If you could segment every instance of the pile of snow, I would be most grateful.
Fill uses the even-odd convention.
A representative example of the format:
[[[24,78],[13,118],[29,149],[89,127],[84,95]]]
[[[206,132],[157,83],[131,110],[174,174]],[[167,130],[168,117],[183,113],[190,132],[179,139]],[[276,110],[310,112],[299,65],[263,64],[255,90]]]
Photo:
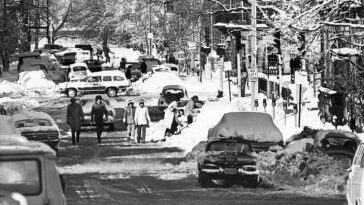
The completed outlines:
[[[6,116],[0,115],[0,125],[1,135],[18,135],[20,134],[15,127],[15,125],[14,121],[11,116]]]
[[[191,151],[195,145],[196,145],[201,141],[207,140],[208,130],[217,124],[224,114],[230,112],[236,112],[240,110],[237,105],[233,103],[219,102],[212,102],[206,104],[202,107],[201,112],[197,117],[196,121],[191,124],[188,128],[184,129],[180,135],[175,135],[169,138],[167,138],[166,143],[171,146],[175,146],[185,150],[186,153]],[[150,136],[150,140],[154,139],[157,140],[161,138],[159,134],[158,136]],[[163,129],[163,133],[162,137],[163,137],[165,129]],[[161,129],[159,127],[155,129]]]
[[[15,93],[19,93],[23,90],[22,89],[18,84],[4,80],[0,81],[0,95],[3,94]]]
[[[159,72],[150,76],[149,78],[145,79],[141,79],[135,83],[135,87],[132,89],[139,92],[139,93],[146,94],[159,94],[162,90],[164,86],[171,85],[185,85],[183,81],[176,73],[172,72]]]
[[[4,98],[0,98],[0,104],[4,106],[8,113],[9,114],[13,114],[18,113],[25,110],[29,110],[31,109],[39,106],[39,102],[37,100],[31,99],[14,99],[7,97],[2,97]]]
[[[40,70],[36,71],[32,71],[22,72],[19,74],[19,80],[17,81],[19,85],[25,89],[30,90],[42,90],[46,91],[49,90],[53,90],[53,93],[56,85],[52,80],[48,78],[44,72],[45,71]]]

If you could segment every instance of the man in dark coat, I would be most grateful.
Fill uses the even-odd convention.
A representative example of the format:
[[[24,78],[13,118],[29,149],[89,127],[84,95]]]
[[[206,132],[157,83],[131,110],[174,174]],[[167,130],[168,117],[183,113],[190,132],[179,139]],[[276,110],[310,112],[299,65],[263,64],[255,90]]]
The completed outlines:
[[[103,131],[104,117],[105,114],[105,118],[108,118],[108,114],[107,111],[106,106],[102,101],[102,97],[99,95],[97,95],[95,99],[95,102],[93,106],[92,105],[91,116],[91,121],[95,121],[96,126],[97,130],[97,135],[98,143],[101,143],[101,135]]]
[[[72,142],[74,145],[76,141],[75,138],[75,132],[77,136],[77,143],[79,143],[80,132],[81,128],[81,120],[85,119],[84,118],[84,114],[81,105],[77,103],[75,98],[72,98],[71,100],[71,104],[68,105],[67,110],[67,124],[70,125],[71,129],[72,137]]]
[[[109,53],[115,54],[112,52],[111,52],[110,48],[106,46],[104,46],[103,49],[104,54],[106,58],[106,63],[109,62],[110,62],[110,58]]]
[[[146,74],[147,72],[147,63],[146,65],[145,59],[143,59],[141,65],[141,73]]]
[[[126,67],[126,58],[123,57],[121,60],[119,70],[125,71]]]
[[[0,105],[0,115],[7,115],[7,112],[3,105]]]
[[[125,73],[125,75],[128,80],[132,79],[131,78],[131,72],[132,66],[130,65],[126,68]]]

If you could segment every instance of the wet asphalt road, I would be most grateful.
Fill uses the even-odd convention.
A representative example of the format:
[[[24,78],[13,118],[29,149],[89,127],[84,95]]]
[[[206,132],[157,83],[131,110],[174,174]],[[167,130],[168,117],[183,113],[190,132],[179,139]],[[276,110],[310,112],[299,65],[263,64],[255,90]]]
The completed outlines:
[[[86,130],[81,134],[81,141],[79,145],[72,146],[70,137],[64,137],[61,142],[60,156],[57,160],[57,165],[65,172],[67,187],[66,193],[67,203],[71,205],[148,204],[217,204],[262,205],[271,204],[283,205],[287,204],[312,205],[343,205],[345,201],[344,196],[339,196],[333,199],[305,197],[301,195],[284,192],[270,188],[260,187],[256,189],[249,189],[237,186],[228,188],[219,187],[206,189],[199,186],[196,173],[178,172],[178,165],[185,160],[183,151],[173,147],[165,147],[161,144],[156,143],[138,144],[130,144],[126,142],[125,126],[120,122],[123,109],[117,108],[116,130],[105,132],[102,144],[97,144],[94,129]],[[56,119],[65,119],[65,106],[55,106],[51,102],[50,106],[45,105],[37,110],[45,111]],[[164,115],[154,107],[150,107],[152,117],[154,121],[160,120]],[[68,127],[62,121],[58,122],[63,134],[68,133]],[[56,102],[65,104],[67,98]]]

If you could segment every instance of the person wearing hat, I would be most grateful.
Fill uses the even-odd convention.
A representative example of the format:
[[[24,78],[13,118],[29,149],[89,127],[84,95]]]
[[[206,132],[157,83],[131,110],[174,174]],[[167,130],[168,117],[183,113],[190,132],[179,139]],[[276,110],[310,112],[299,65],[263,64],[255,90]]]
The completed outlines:
[[[92,107],[91,114],[91,121],[94,121],[96,125],[98,143],[101,143],[101,135],[103,131],[104,117],[104,115],[106,119],[108,118],[108,114],[107,111],[106,106],[102,101],[102,97],[101,95],[97,95],[95,99],[95,102]]]
[[[76,103],[76,99],[75,98],[71,98],[70,102],[71,102],[67,107],[67,124],[70,125],[71,129],[72,139],[72,143],[75,144],[76,142],[79,143],[79,140],[81,128],[81,120],[84,120],[84,115],[83,110],[80,104]],[[75,133],[77,138],[76,140],[75,138]]]
[[[130,143],[130,140],[134,140],[135,134],[135,120],[134,122],[135,111],[134,102],[131,100],[128,101],[128,105],[125,109],[123,118],[123,122],[127,124],[127,130],[128,140]]]
[[[135,112],[135,116],[134,120],[137,128],[137,139],[138,143],[142,142],[143,143],[145,142],[146,130],[146,129],[149,125],[150,121],[151,122],[148,110],[145,106],[144,108],[144,100],[140,100],[139,103],[139,107],[136,108]]]

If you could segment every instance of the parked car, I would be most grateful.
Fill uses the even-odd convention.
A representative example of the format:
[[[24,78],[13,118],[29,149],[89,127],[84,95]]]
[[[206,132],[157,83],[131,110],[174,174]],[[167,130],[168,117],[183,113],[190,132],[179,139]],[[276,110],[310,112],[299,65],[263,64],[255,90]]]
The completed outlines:
[[[229,137],[227,138],[217,138],[209,139],[204,151],[198,157],[198,181],[202,187],[208,187],[214,185],[212,180],[224,180],[224,184],[229,185],[237,183],[246,182],[244,184],[256,189],[258,182],[260,173],[256,165],[256,161],[252,154],[253,150],[251,144],[247,141],[238,137]]]
[[[64,66],[68,66],[76,62],[76,57],[77,53],[69,50],[67,48],[67,50],[55,53],[55,55],[57,58],[60,64]]]
[[[85,78],[91,73],[88,68],[86,63],[74,63],[76,64],[71,64],[68,71],[68,80],[70,81],[78,79],[83,79]]]
[[[81,126],[95,126],[95,122],[91,122],[91,113],[92,107],[95,102],[95,100],[93,99],[82,99],[81,98],[80,103],[83,109],[84,115],[84,120],[81,124]],[[112,106],[110,102],[114,101],[115,105],[117,103],[115,100],[109,99],[111,100],[104,99],[102,100],[106,107],[108,114],[108,118],[105,118],[104,121],[104,126],[108,126],[110,130],[113,130],[114,128],[114,124],[116,112],[114,107]]]
[[[258,152],[271,150],[271,148],[279,146],[283,148],[283,136],[281,132],[274,123],[272,118],[269,114],[265,113],[253,112],[231,112],[223,115],[219,123],[209,130],[208,135],[208,139],[217,138],[222,138],[239,137],[249,141],[252,147],[254,152]]]
[[[356,151],[355,156],[350,168],[348,169],[349,175],[347,182],[346,190],[346,194],[347,204],[350,205],[361,205],[364,203],[363,198],[364,200],[364,143],[360,143],[357,150]]]
[[[144,58],[147,66],[147,72],[153,72],[153,66],[160,65],[162,64],[160,63],[159,59],[157,59],[150,55],[141,55],[143,56],[139,56],[138,59],[139,63],[140,61],[141,63]]]
[[[57,125],[51,116],[50,117],[47,113],[41,112],[29,111],[26,111],[13,115],[13,118],[15,122],[15,126],[21,134],[23,136],[32,141],[39,141],[44,143],[48,145],[55,150],[58,156],[58,148],[60,140],[60,131]]]
[[[25,71],[26,71],[26,68],[32,65],[37,64],[41,64],[41,58],[39,52],[23,52],[25,53],[20,53],[18,56],[18,63],[17,67],[18,73]]]
[[[133,82],[134,82],[140,79],[142,75],[141,70],[141,64],[138,62],[128,62],[126,63],[126,67],[127,69],[130,65],[131,67],[131,79],[129,79]]]
[[[187,91],[185,87],[181,85],[170,85],[163,87],[163,88],[158,101],[158,108],[163,111],[163,110],[167,108],[170,103],[174,101],[181,102],[179,101],[183,102],[183,101],[187,103],[188,101],[189,100]]]
[[[15,192],[25,196],[28,205],[66,205],[66,199],[64,195],[66,186],[64,177],[58,173],[55,163],[55,152],[45,144],[39,142],[29,141],[25,137],[13,135],[4,135],[0,134],[0,186],[1,190],[9,192]]]
[[[73,98],[80,94],[106,94],[110,97],[116,97],[118,93],[126,92],[131,89],[131,81],[127,80],[124,73],[118,70],[114,70],[110,71],[104,71],[91,73],[84,79],[80,81],[76,82],[67,82],[58,84],[56,89],[58,92],[66,94],[68,97]]]
[[[95,59],[96,60],[85,60],[84,63],[86,63],[88,68],[89,68],[90,72],[97,72],[102,71],[102,64],[106,63],[104,62],[106,61],[103,61]]]
[[[153,73],[158,72],[178,72],[178,65],[174,64],[163,64],[161,65],[156,65],[152,67],[153,71]]]

